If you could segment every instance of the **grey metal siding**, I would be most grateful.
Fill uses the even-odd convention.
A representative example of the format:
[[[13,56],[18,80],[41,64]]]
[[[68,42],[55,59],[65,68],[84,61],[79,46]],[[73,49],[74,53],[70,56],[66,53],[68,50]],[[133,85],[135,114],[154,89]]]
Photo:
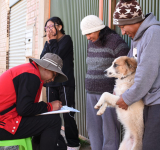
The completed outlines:
[[[80,23],[83,18],[88,15],[93,14],[98,16],[99,10],[99,0],[51,0],[51,17],[53,16],[57,16],[61,18],[64,24],[64,28],[66,32],[66,34],[68,34],[72,37],[74,48],[74,65],[75,71],[74,69],[76,84],[76,91],[75,95],[76,103],[76,108],[82,112],[76,114],[76,121],[79,129],[79,133],[84,136],[87,137],[86,126],[85,127],[86,121],[86,100],[85,83],[84,78],[85,80],[86,66],[86,58],[87,44],[88,44],[87,40],[85,36],[82,36],[80,28]],[[142,7],[144,14],[146,14],[150,12],[153,12],[157,19],[160,20],[160,14],[159,7],[160,9],[160,4],[159,0],[138,0],[138,1]],[[104,24],[108,26],[109,10],[109,0],[104,0],[103,3],[103,16]],[[128,44],[130,47],[131,39],[127,36],[122,36],[120,30],[116,25],[115,29],[117,33],[119,33]],[[116,0],[116,4],[118,1],[120,0]]]
[[[108,23],[109,13],[109,0],[104,0],[103,3],[103,20],[104,24],[108,26],[108,25],[109,21]]]
[[[86,130],[86,99],[85,84],[86,64],[86,60],[87,48],[88,42],[85,36],[82,36],[80,28],[80,23],[81,21],[85,16],[93,14],[98,16],[99,14],[99,1],[97,0],[51,0],[51,17],[53,16],[57,16],[61,18],[64,24],[64,28],[67,35],[68,34],[72,37],[74,49],[74,72],[76,84],[75,96],[76,104],[76,108],[81,111],[79,112],[81,113],[76,113],[75,117],[79,131],[79,134],[84,135],[82,136],[88,137]]]

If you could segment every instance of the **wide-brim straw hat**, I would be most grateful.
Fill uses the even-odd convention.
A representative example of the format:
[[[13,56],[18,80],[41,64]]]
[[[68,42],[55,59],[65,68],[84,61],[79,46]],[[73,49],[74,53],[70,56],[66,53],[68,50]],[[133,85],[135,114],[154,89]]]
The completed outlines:
[[[53,71],[58,73],[58,77],[57,75],[54,80],[56,82],[64,82],[68,80],[67,76],[62,72],[63,62],[61,58],[57,55],[52,53],[46,53],[41,59],[29,58],[30,63],[31,62],[33,61],[40,66],[48,70]]]

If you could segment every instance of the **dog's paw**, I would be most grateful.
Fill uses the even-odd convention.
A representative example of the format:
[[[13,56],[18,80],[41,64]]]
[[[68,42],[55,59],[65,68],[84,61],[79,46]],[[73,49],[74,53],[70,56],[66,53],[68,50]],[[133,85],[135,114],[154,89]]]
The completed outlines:
[[[97,111],[97,115],[102,115],[105,111],[107,107],[107,103],[104,103],[100,108],[98,112]]]
[[[97,115],[102,115],[104,112],[100,110],[97,112]]]
[[[102,107],[96,104],[94,107],[96,109],[100,109],[98,108]]]
[[[103,104],[104,102],[104,98],[102,96],[94,107],[95,109],[99,109]]]

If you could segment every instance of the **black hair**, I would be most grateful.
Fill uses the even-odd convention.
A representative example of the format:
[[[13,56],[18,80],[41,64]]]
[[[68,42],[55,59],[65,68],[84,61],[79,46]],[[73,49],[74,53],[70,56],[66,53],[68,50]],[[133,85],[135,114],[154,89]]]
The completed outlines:
[[[55,31],[56,29],[56,34],[54,35],[57,35],[57,30],[55,26],[55,24],[61,25],[62,27],[62,29],[60,30],[62,34],[65,34],[64,27],[62,20],[58,17],[52,17],[46,21],[45,26],[46,28],[46,26],[48,22],[48,21],[52,21],[54,23]],[[44,31],[46,32],[45,28]]]
[[[111,34],[118,34],[113,30],[111,29],[107,26],[101,30],[100,29],[99,38],[100,42],[101,41],[103,47],[105,45],[106,37]]]

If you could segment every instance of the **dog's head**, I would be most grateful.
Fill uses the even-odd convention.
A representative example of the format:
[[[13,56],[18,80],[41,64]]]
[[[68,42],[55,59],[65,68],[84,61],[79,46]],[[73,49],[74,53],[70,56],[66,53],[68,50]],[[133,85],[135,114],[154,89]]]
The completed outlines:
[[[111,67],[110,67],[104,71],[106,72],[105,76],[109,77],[113,77],[122,79],[130,75],[135,72],[137,67],[137,63],[135,59],[134,58],[130,58],[126,56],[123,56],[116,58],[112,63]]]

